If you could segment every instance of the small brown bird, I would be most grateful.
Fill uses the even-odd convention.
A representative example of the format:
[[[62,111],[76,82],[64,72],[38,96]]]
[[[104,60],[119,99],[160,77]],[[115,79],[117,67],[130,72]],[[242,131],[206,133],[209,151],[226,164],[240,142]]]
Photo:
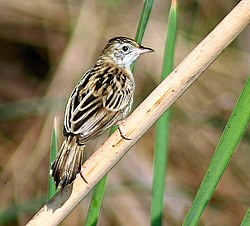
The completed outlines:
[[[67,185],[73,182],[80,170],[83,163],[83,153],[86,142],[94,138],[99,134],[113,125],[117,124],[121,135],[125,139],[129,139],[124,135],[120,122],[129,114],[133,101],[133,97],[135,89],[134,79],[131,70],[131,65],[141,54],[154,51],[151,48],[143,47],[130,38],[124,37],[115,37],[109,41],[99,56],[95,65],[84,74],[74,89],[70,96],[66,107],[64,119],[64,136],[66,137],[56,158],[52,165],[52,173],[56,186],[63,188]]]

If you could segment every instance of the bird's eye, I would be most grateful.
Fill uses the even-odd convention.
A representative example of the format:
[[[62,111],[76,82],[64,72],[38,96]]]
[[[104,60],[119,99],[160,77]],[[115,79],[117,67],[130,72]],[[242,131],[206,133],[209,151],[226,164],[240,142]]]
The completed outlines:
[[[125,53],[126,52],[129,50],[128,46],[123,46],[122,49]]]

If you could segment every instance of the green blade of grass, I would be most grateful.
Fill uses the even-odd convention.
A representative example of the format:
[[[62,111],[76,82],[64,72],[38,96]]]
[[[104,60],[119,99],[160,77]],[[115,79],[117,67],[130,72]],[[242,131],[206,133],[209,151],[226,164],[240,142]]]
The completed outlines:
[[[143,39],[147,24],[148,24],[149,17],[151,13],[154,0],[145,0],[144,3],[142,12],[140,18],[135,38],[136,42],[140,44],[142,43],[142,39]],[[131,66],[131,70],[133,73],[134,69],[134,65],[136,64],[132,64]]]
[[[247,210],[245,215],[240,226],[249,226],[250,224],[250,208],[247,209],[249,210]]]
[[[98,220],[100,211],[102,204],[106,185],[107,179],[107,175],[102,178],[99,183],[95,186],[94,191],[89,209],[85,226],[93,226],[97,225]],[[142,11],[140,20],[137,31],[136,37],[136,41],[140,44],[141,44],[146,28],[151,11],[154,1],[152,0],[147,0],[144,2],[144,6]],[[110,134],[111,134],[115,131],[117,127],[113,126],[111,129]],[[133,72],[133,68],[132,66],[132,70]]]
[[[52,163],[55,160],[57,152],[58,152],[58,141],[57,136],[56,123],[56,119],[54,119],[54,124],[52,136],[51,142],[50,159],[50,167]],[[54,181],[52,177],[49,172],[48,183],[48,200],[52,198],[55,194],[56,193],[56,189]]]
[[[92,226],[97,225],[98,220],[100,213],[101,208],[103,201],[105,190],[107,179],[107,175],[105,175],[96,186],[92,197],[90,206],[86,221],[85,226]]]
[[[106,185],[107,179],[107,175],[105,175],[98,183],[95,187],[94,190],[91,201],[86,221],[85,226],[93,226],[97,225],[98,220],[100,213],[101,208],[103,201]],[[113,126],[110,131],[110,135],[116,130],[116,126]]]
[[[228,165],[234,153],[236,148],[240,141],[249,123],[250,117],[250,77],[249,77],[239,99],[238,100],[234,109],[226,126],[218,144],[214,154],[212,158],[207,171],[198,191],[191,208],[187,215],[183,224],[185,226],[192,226],[197,225],[200,218],[213,194],[215,189]]]
[[[140,44],[142,43],[142,39],[143,39],[147,24],[148,24],[148,20],[151,13],[152,8],[154,1],[155,0],[147,0],[143,2],[145,3],[144,4],[140,19],[137,30],[135,40]]]
[[[166,111],[157,122],[156,127],[156,141],[154,157],[154,172],[152,193],[151,214],[151,225],[156,226],[162,225],[163,206],[165,185],[165,179],[167,164],[168,157],[169,135],[169,130],[170,110]],[[168,26],[166,42],[164,55],[164,59],[162,72],[162,76],[161,80],[164,80],[167,76],[173,69],[174,57],[174,52],[176,40],[177,20],[177,5],[175,0],[173,0],[170,8],[168,20]]]

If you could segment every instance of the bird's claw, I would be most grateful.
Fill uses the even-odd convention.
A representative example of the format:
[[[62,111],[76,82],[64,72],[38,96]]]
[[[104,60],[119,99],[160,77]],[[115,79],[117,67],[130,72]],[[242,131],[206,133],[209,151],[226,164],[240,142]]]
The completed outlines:
[[[118,121],[118,125],[117,123],[120,134],[121,137],[126,140],[132,140],[132,138],[127,137],[125,134],[123,125],[124,121],[120,121],[119,123]]]

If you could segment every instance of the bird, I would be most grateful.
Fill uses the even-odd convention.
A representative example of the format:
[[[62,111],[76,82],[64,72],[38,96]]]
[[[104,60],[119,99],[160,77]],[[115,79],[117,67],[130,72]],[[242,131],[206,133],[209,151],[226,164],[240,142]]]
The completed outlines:
[[[113,125],[118,125],[121,136],[125,139],[131,139],[125,136],[123,128],[123,121],[130,112],[133,101],[135,89],[135,81],[131,69],[132,65],[141,54],[152,52],[155,50],[142,46],[132,39],[127,37],[115,37],[110,39],[102,51],[93,67],[84,74],[76,85],[68,100],[65,111],[64,117],[63,134],[65,138],[59,151],[51,167],[53,177],[56,187],[62,189],[74,181],[78,173],[81,173],[81,167],[84,161],[83,154],[86,143],[94,138]]]

